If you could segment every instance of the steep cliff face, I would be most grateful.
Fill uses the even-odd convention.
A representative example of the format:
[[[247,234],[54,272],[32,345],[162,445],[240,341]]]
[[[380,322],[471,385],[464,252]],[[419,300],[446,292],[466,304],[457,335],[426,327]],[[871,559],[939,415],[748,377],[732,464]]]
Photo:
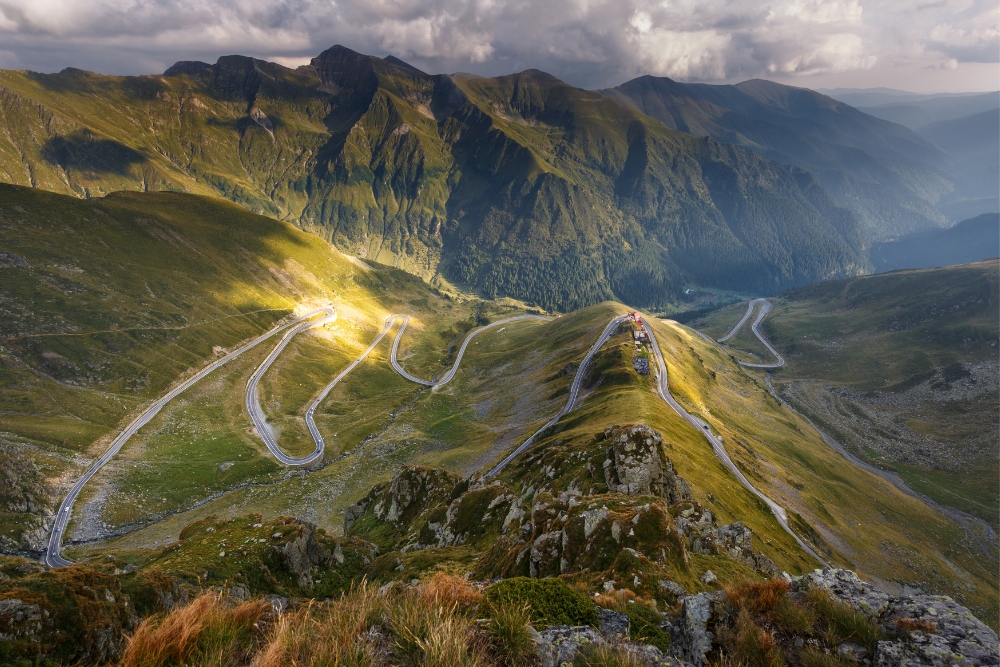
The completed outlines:
[[[475,288],[492,297],[512,296],[559,309],[572,309],[612,297],[639,305],[662,305],[675,297],[682,279],[732,289],[763,291],[866,270],[866,242],[853,215],[838,206],[806,172],[770,161],[744,149],[678,132],[618,101],[573,87],[536,70],[492,79],[464,79],[425,74],[396,59],[379,59],[334,46],[297,70],[243,56],[226,56],[214,64],[180,62],[160,76],[108,77],[70,69],[53,75],[0,71],[0,179],[90,198],[118,190],[178,190],[223,196],[257,212],[288,220],[329,240],[347,252],[404,268],[429,279],[436,276]]]

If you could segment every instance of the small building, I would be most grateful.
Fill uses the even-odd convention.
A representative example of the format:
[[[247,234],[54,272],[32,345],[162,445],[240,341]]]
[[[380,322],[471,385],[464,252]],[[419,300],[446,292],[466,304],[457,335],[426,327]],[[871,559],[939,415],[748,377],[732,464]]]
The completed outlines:
[[[633,332],[634,343],[638,346],[644,343],[648,342],[648,336],[644,330],[638,330]]]

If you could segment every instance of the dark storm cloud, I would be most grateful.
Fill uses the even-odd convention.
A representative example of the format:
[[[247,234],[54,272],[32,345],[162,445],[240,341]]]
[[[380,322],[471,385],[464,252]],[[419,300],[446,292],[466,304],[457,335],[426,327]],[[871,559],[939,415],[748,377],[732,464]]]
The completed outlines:
[[[585,87],[612,85],[646,72],[680,79],[721,80],[758,76],[791,77],[862,71],[883,68],[910,69],[954,67],[963,62],[996,62],[1000,46],[995,3],[961,0],[934,3],[887,0],[778,0],[770,5],[731,0],[670,0],[662,3],[633,0],[552,0],[548,2],[485,0],[115,0],[0,0],[0,66],[53,71],[69,65],[111,73],[153,73],[180,59],[213,60],[222,54],[241,53],[298,65],[335,42],[375,55],[395,54],[430,72],[470,71],[490,75],[537,67]]]

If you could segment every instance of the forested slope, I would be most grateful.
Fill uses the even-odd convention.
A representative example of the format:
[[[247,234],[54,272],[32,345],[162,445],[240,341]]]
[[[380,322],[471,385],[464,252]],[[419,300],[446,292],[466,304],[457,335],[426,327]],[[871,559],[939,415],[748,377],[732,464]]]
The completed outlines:
[[[770,159],[807,169],[840,204],[854,212],[872,240],[892,239],[906,232],[946,226],[945,218],[934,205],[957,186],[947,172],[948,158],[943,152],[910,129],[865,113],[814,91],[761,80],[746,81],[736,85],[685,84],[663,77],[644,76],[603,92],[679,130],[748,148]]]
[[[662,306],[675,297],[683,281],[759,293],[867,270],[867,242],[854,215],[839,206],[810,175],[738,147],[676,131],[626,105],[534,71],[492,79],[429,76],[395,59],[381,60],[335,46],[297,70],[241,56],[223,57],[215,64],[180,62],[162,76],[110,77],[70,69],[51,75],[3,70],[0,79],[0,179],[80,196],[96,196],[118,190],[178,190],[223,196],[254,211],[287,220],[332,241],[341,250],[400,267],[427,278],[462,283],[491,297],[508,295],[554,308],[571,309],[612,297],[637,305]]]

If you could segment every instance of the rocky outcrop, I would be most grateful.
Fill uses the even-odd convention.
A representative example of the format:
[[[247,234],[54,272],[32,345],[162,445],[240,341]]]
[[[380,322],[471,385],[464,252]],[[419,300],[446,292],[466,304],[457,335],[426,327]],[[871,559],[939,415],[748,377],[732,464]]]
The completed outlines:
[[[610,443],[603,466],[605,480],[609,491],[631,495],[652,495],[664,498],[670,504],[693,500],[688,485],[676,472],[670,459],[664,456],[662,449],[663,439],[659,433],[645,425],[637,424],[625,426],[616,426],[605,431],[605,436]]]
[[[458,475],[444,469],[424,466],[404,466],[398,470],[389,484],[375,487],[368,495],[351,506],[345,513],[345,534],[357,534],[370,531],[373,526],[381,523],[385,528],[379,547],[388,550],[401,538],[416,540],[416,533],[423,524],[429,511],[447,504],[469,487]],[[357,527],[359,520],[366,525],[362,530]]]
[[[897,641],[879,641],[875,657],[876,667],[893,667],[916,664],[923,665],[949,665],[972,666],[1000,664],[1000,646],[996,633],[973,615],[969,610],[945,596],[917,595],[891,598],[880,617],[880,623],[899,632],[901,636]]]
[[[38,642],[44,629],[48,622],[49,612],[37,604],[30,604],[16,598],[0,599],[0,641],[13,641],[21,639],[33,642]]]
[[[832,599],[852,607],[868,616],[897,638],[879,642],[872,662],[878,667],[900,667],[912,665],[949,665],[974,666],[1000,664],[1000,644],[996,633],[965,608],[946,596],[922,595],[892,596],[873,585],[860,579],[853,571],[827,568],[791,579],[793,590],[802,591],[817,589],[826,591]]]
[[[744,564],[762,574],[773,577],[779,575],[780,571],[770,559],[753,549],[753,538],[752,531],[741,522],[734,522],[702,533],[700,537],[693,539],[692,551],[699,553],[714,553],[725,554],[735,561]]]
[[[887,593],[872,584],[861,579],[851,570],[826,568],[815,570],[792,580],[793,590],[804,591],[819,589],[827,592],[832,599],[851,606],[872,618],[877,618],[888,606],[890,597]]]
[[[545,629],[535,635],[535,640],[541,667],[560,667],[565,664],[572,664],[581,650],[594,645],[605,644],[604,639],[598,631],[588,626],[573,627],[567,626],[554,626]]]
[[[721,592],[688,595],[683,598],[680,614],[670,629],[671,638],[670,655],[674,657],[697,666],[704,664],[706,656],[712,647],[714,635],[709,629],[711,620],[715,614],[715,607],[723,596]]]
[[[332,562],[331,554],[320,544],[315,539],[316,526],[310,522],[300,521],[297,527],[297,533],[280,547],[283,564],[288,571],[297,576],[299,586],[308,586],[312,581],[312,573],[315,566],[328,565]]]
[[[26,664],[40,661],[46,664],[85,664],[102,663],[118,659],[125,645],[127,636],[137,625],[138,620],[129,598],[122,590],[120,583],[113,575],[78,565],[52,571],[34,571],[30,563],[25,563],[23,576],[9,577],[0,584],[0,642],[4,643],[4,657],[15,662],[24,657]]]

